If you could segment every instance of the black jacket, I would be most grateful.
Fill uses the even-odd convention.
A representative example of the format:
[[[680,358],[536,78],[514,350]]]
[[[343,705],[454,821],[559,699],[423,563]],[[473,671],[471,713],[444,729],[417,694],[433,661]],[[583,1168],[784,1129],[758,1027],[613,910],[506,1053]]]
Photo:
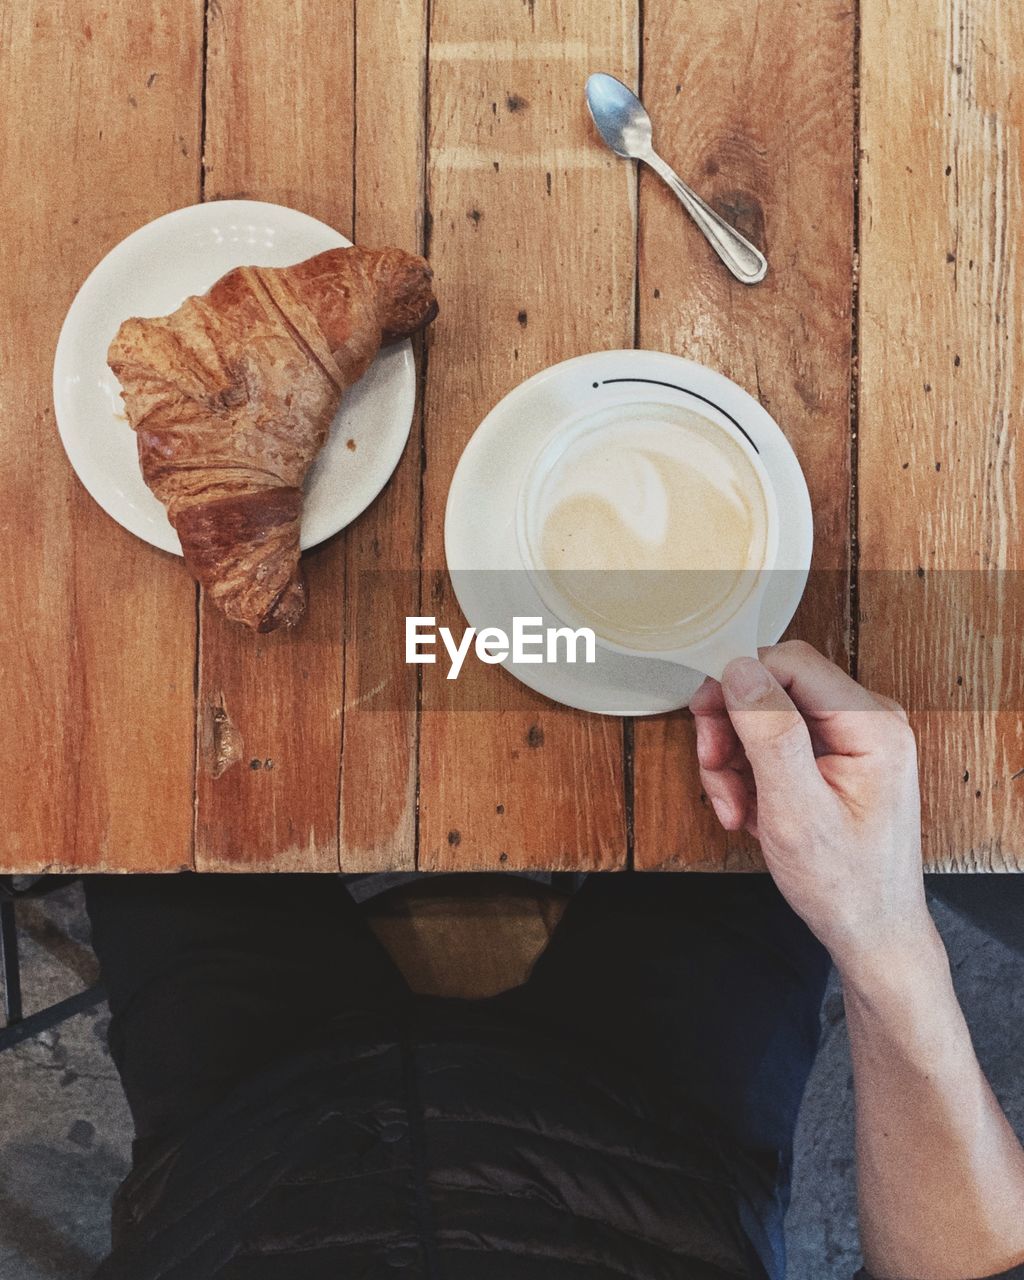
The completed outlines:
[[[115,1214],[115,1250],[96,1280],[359,1280],[396,1276],[454,1280],[762,1280],[768,1275],[744,1227],[757,1216],[757,1200],[775,1176],[728,1147],[702,1117],[680,1108],[660,1081],[590,1067],[584,1056],[494,1016],[467,1017],[440,1003],[403,1028],[361,1020],[341,1026],[250,1080],[187,1134],[149,1159],[127,1180]]]

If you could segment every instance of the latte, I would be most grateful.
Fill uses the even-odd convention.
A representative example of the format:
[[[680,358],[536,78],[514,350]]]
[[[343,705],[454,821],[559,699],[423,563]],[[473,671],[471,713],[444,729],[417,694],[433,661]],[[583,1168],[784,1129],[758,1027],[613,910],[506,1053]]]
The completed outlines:
[[[650,651],[678,649],[699,642],[725,622],[747,598],[768,553],[769,511],[761,477],[746,449],[721,427],[696,412],[672,405],[642,404],[602,411],[550,447],[539,458],[528,503],[527,534],[532,559],[559,600],[548,602],[563,619],[592,627],[597,635],[623,647]]]

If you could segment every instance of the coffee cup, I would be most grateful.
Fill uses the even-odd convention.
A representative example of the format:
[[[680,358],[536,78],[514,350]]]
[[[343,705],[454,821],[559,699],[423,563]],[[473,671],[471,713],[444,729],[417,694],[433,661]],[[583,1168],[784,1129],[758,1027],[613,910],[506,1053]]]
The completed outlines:
[[[773,487],[756,448],[737,423],[673,401],[632,400],[608,404],[565,420],[547,438],[526,470],[517,499],[516,534],[519,554],[545,607],[564,625],[592,628],[598,645],[615,652],[673,662],[719,678],[731,658],[756,655],[761,602],[778,550],[778,512]]]

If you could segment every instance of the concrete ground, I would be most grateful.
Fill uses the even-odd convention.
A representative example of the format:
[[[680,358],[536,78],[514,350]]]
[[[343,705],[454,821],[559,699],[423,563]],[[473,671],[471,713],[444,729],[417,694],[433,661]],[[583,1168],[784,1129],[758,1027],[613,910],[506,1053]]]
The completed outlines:
[[[108,1247],[108,1201],[129,1166],[130,1122],[105,1041],[108,1013],[103,1005],[0,1055],[0,1280],[86,1280]],[[852,1080],[841,996],[834,986],[826,999],[824,1041],[804,1105],[798,1135],[793,1205],[788,1223],[791,1280],[850,1280],[859,1262],[856,1238],[852,1134]],[[939,903],[933,908],[949,950],[958,987],[984,1068],[1018,1133],[1024,1133],[1024,1079],[1019,1069],[1024,1023],[1024,957],[986,936]],[[27,1010],[42,1007],[91,981],[95,974],[80,886],[71,886],[45,899],[18,907]]]

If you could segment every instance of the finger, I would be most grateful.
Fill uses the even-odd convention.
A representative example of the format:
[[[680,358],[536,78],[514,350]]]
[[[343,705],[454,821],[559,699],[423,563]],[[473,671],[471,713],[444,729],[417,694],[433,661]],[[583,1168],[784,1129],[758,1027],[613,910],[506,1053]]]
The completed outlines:
[[[708,769],[721,769],[729,766],[742,751],[740,742],[724,708],[721,714],[695,716],[696,748],[699,765]]]
[[[720,682],[708,676],[691,698],[688,707],[695,716],[719,714],[725,711],[724,697]]]
[[[738,830],[743,827],[747,819],[750,797],[744,781],[739,774],[728,770],[722,771],[713,771],[701,770],[700,774],[702,789],[710,802],[721,825],[727,830]]]
[[[872,696],[879,705],[894,714],[904,722],[909,724],[909,717],[907,712],[903,706],[895,700],[884,695],[872,692]]]
[[[761,661],[783,688],[801,713],[815,722],[816,738],[825,750],[840,754],[860,754],[877,748],[886,737],[889,708],[882,705],[874,695],[804,641],[790,641],[761,651]]]
[[[722,683],[729,716],[749,761],[760,797],[767,793],[788,792],[796,803],[812,799],[814,794],[825,786],[816,765],[808,726],[793,700],[768,668],[752,658],[739,658],[729,663],[724,672]]]
[[[804,641],[788,641],[759,651],[761,662],[769,669],[802,712],[819,719],[827,718],[842,710],[871,710],[878,706],[872,694],[840,668]]]

